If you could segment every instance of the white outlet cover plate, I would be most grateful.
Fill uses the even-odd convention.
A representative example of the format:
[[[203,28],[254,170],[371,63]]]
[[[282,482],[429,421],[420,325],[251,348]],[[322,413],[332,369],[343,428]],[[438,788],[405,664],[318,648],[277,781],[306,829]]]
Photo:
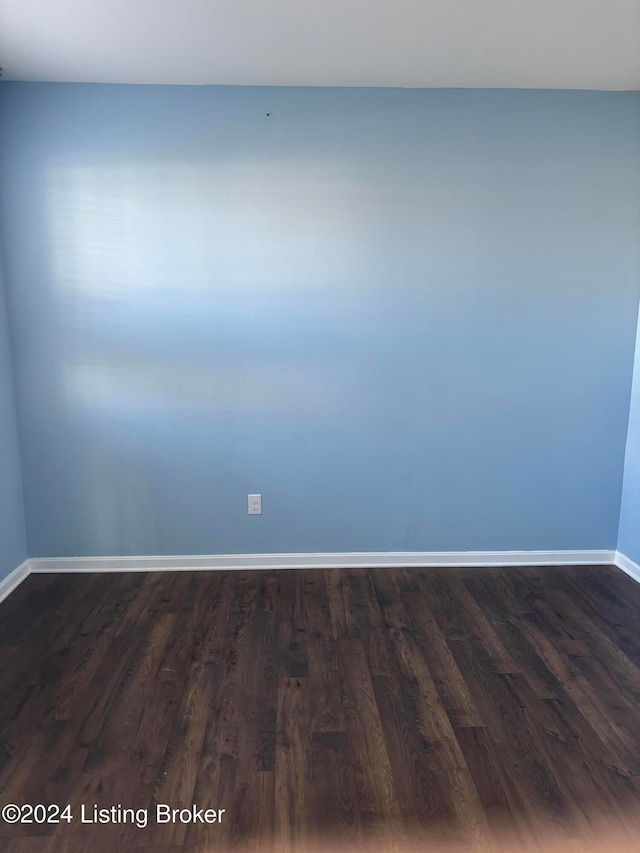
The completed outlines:
[[[248,497],[248,515],[262,515],[262,509],[261,494],[249,494]]]

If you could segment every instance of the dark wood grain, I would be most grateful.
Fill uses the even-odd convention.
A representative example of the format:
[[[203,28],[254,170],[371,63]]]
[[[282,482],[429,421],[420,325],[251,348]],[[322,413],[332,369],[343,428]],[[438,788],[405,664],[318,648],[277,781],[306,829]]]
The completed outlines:
[[[511,839],[540,838],[548,828],[570,839],[597,822],[632,830],[640,802],[640,588],[613,567],[402,570],[398,569],[259,572],[202,572],[30,576],[0,607],[0,803],[72,804],[73,824],[0,824],[0,851],[179,851],[197,853],[213,849],[297,850],[316,842],[362,844],[373,839],[389,849],[407,839],[484,842],[506,831]],[[150,810],[149,826],[80,824],[80,808],[118,806]],[[154,822],[156,804],[226,810],[221,822],[212,825]]]

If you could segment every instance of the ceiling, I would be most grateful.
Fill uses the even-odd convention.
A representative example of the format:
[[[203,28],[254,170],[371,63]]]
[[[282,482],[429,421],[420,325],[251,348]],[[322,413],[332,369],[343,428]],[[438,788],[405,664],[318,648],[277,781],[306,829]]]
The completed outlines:
[[[572,88],[625,90],[640,89],[640,0],[59,0],[57,0],[0,0],[0,63],[8,80],[247,85]]]

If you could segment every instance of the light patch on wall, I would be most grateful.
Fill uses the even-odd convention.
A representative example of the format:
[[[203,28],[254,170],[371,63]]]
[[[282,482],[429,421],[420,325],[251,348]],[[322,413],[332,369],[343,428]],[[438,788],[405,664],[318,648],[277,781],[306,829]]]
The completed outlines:
[[[166,415],[215,411],[217,417],[235,413],[328,418],[345,411],[358,394],[342,362],[315,355],[302,345],[296,361],[278,352],[278,341],[296,334],[299,314],[327,310],[331,324],[321,335],[325,343],[338,334],[342,340],[351,339],[362,302],[354,296],[354,312],[336,311],[335,298],[344,301],[347,288],[367,278],[368,256],[363,214],[369,189],[349,168],[291,160],[264,163],[239,156],[218,161],[195,157],[187,162],[166,157],[111,158],[78,165],[59,160],[49,164],[47,188],[53,295],[67,332],[61,343],[66,355],[61,384],[68,404],[102,416],[131,418],[157,412]],[[247,335],[244,348],[237,338],[239,328]]]
[[[164,291],[182,292],[227,288],[304,288],[351,283],[360,279],[367,266],[367,243],[360,225],[367,205],[364,185],[343,171],[304,162],[280,164],[245,160],[214,162],[205,160],[184,162],[147,157],[133,160],[95,162],[84,165],[51,164],[48,180],[48,209],[54,283],[59,292],[118,300],[136,299]]]
[[[343,376],[317,366],[311,375],[301,367],[280,364],[275,372],[273,365],[237,367],[223,366],[214,368],[203,365],[171,363],[160,366],[150,363],[110,359],[102,362],[73,362],[68,365],[64,377],[64,386],[67,397],[73,404],[107,417],[159,413],[179,414],[183,412],[214,411],[217,415],[251,413],[289,415],[297,418],[311,415],[315,418],[320,410],[329,418],[346,408],[349,397]]]

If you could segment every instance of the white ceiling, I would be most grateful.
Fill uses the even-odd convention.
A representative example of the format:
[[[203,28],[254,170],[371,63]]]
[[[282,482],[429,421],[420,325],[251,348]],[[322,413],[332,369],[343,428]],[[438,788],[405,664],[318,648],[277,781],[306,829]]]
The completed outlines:
[[[0,0],[0,61],[5,79],[26,80],[204,84],[450,87],[490,87],[640,89],[640,0],[59,0]]]

